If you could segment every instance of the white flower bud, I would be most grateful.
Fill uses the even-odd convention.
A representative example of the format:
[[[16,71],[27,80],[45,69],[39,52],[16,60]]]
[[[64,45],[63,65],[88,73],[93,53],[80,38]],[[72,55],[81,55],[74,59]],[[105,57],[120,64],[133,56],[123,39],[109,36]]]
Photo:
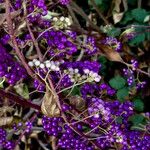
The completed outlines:
[[[95,118],[99,118],[99,114],[95,114],[94,117]]]
[[[95,83],[96,82],[100,82],[101,78],[100,76],[96,76],[98,77],[94,78]]]
[[[93,72],[91,75],[91,77],[95,78],[99,75],[98,74]]]
[[[83,70],[85,74],[89,74],[90,70],[89,72],[89,69],[85,69]]]
[[[46,65],[47,68],[50,68],[51,67],[51,63],[49,62],[47,62]]]
[[[73,68],[69,68],[69,70],[68,68],[69,72],[73,73],[74,69],[73,71]]]
[[[60,21],[64,21],[65,19],[66,18],[62,16],[61,18],[60,16]]]
[[[45,66],[42,62],[40,65],[41,70],[42,69],[46,68],[45,67]]]
[[[33,59],[33,63],[35,63],[37,60],[38,59]]]
[[[55,70],[58,71],[61,69],[58,67],[56,67]]]
[[[75,68],[77,69],[74,69],[74,72],[77,73],[79,72],[79,69]]]
[[[50,62],[51,61],[47,60],[44,62],[45,64]]]
[[[88,77],[86,75],[82,75],[82,79],[86,79]]]
[[[81,74],[77,73],[76,75],[77,77],[81,77]]]
[[[57,69],[56,68],[56,67],[53,63],[51,66],[52,71],[53,70]]]
[[[34,62],[35,66],[39,66],[40,65],[40,61],[38,60],[37,60]]]
[[[89,74],[91,77],[93,76],[94,72],[92,71],[90,71]]]
[[[60,64],[59,60],[58,62],[57,60],[55,63],[56,66],[59,66]]]
[[[75,78],[74,80],[72,77],[71,82],[75,82]]]
[[[70,19],[66,17],[65,20],[65,21],[69,27],[71,24],[71,20]]]
[[[55,17],[54,16],[53,21],[57,22],[55,21],[58,21],[58,19],[59,18]]]
[[[28,65],[31,67],[35,66],[33,65],[35,64],[31,61],[27,63],[29,64]]]
[[[67,72],[67,70],[64,70],[65,75]]]

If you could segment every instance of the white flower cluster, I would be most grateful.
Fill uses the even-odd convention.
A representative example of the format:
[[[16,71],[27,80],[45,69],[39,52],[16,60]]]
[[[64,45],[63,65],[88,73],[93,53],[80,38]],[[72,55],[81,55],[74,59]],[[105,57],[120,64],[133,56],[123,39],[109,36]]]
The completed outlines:
[[[79,69],[75,68],[77,69],[69,68],[68,70],[64,70],[64,73],[69,75],[69,77],[72,83],[73,82],[77,82],[85,80],[87,77],[85,75],[81,75],[79,72]]]
[[[92,83],[92,81],[99,82],[100,82],[101,78],[102,77],[95,72],[89,70],[89,69],[85,69],[83,70],[86,75],[88,76],[89,80],[91,80]]]
[[[60,18],[56,17],[55,17],[52,19],[56,28],[62,29],[68,27],[72,24],[72,20],[71,19],[67,17],[62,16]]]
[[[41,63],[39,60],[35,59],[34,60],[29,62],[28,65],[31,67],[35,67],[33,66],[38,67],[42,69],[47,68],[50,70],[55,71],[59,71],[60,69],[59,65],[60,67],[60,64],[64,63],[63,59],[62,61],[54,61],[46,60],[45,62]]]
[[[80,82],[86,80],[90,82],[94,82],[92,81],[99,82],[101,80],[101,76],[100,76],[96,73],[92,71],[88,70],[90,69],[86,69],[85,68],[84,73],[83,75],[79,73],[79,69],[75,68],[76,69],[70,68],[68,70],[64,70],[64,73],[69,75],[69,77],[72,83],[73,82]]]

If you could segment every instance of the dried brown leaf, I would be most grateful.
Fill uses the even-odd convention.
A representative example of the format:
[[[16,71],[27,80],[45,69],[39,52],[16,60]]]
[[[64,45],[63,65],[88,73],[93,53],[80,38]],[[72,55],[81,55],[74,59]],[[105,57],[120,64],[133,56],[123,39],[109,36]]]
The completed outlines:
[[[75,106],[76,109],[80,111],[84,110],[86,105],[85,106],[85,102],[82,97],[78,96],[71,96],[69,97],[70,103],[71,105]]]
[[[12,120],[13,122],[13,117],[1,117],[0,122],[0,126],[3,126],[11,124]]]
[[[108,47],[103,48],[104,51],[106,56],[110,61],[123,62],[123,60],[120,55],[119,53],[112,49]]]
[[[113,14],[113,20],[115,24],[121,21],[122,17],[123,19],[124,12],[119,12],[121,13],[115,12]]]
[[[121,0],[116,0],[112,1],[114,2],[114,7],[113,11],[118,12],[120,12],[120,8]]]
[[[57,102],[58,98],[57,96],[52,94],[51,91],[47,90],[49,89],[47,87],[46,93],[45,93],[41,107],[41,110],[44,115],[51,117],[58,117],[60,114],[60,108],[59,110],[56,100]]]

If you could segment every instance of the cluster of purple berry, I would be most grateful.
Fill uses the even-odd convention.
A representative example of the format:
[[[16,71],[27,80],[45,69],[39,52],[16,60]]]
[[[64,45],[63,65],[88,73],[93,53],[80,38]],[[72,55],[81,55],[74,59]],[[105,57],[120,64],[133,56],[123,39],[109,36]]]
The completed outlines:
[[[14,144],[12,141],[7,140],[6,135],[7,137],[6,131],[2,128],[0,128],[0,148],[3,148],[9,150],[13,150],[15,145]]]
[[[131,60],[131,64],[128,65],[130,66],[126,69],[125,67],[123,70],[124,76],[127,78],[127,82],[129,86],[136,86],[137,89],[144,88],[146,84],[146,81],[142,81],[142,82],[138,79],[135,79],[135,73],[136,75],[135,71],[138,67],[139,65],[138,61],[137,61],[133,59]],[[137,82],[135,81],[137,80]]]
[[[63,129],[62,127],[63,123],[63,119],[60,117],[48,118],[50,117],[43,116],[42,121],[43,128],[49,136],[57,136],[55,137],[59,136],[60,132],[61,134]]]
[[[84,84],[81,88],[81,93],[83,98],[85,99],[89,97],[91,97],[98,96],[96,97],[103,95],[103,94],[107,94],[109,96],[114,96],[116,92],[114,89],[113,89],[108,85],[104,83],[103,83],[99,85],[98,85],[94,83],[88,83]]]
[[[13,56],[8,53],[1,44],[0,46],[0,57],[1,55],[0,64],[0,77],[2,77],[6,78],[8,83],[13,85],[14,84],[21,79],[27,78],[26,77],[26,71],[19,63],[14,60]]]
[[[49,52],[50,56],[53,56],[57,54],[57,55],[62,57],[63,55],[64,57],[64,54],[72,55],[73,54],[77,51],[77,45],[75,44],[74,43],[72,38],[75,38],[76,36],[77,35],[72,36],[71,32],[67,37],[62,31],[58,30],[59,31],[54,30],[50,30],[52,31],[48,31],[44,33],[42,37],[46,39],[47,41],[47,43],[50,48]]]

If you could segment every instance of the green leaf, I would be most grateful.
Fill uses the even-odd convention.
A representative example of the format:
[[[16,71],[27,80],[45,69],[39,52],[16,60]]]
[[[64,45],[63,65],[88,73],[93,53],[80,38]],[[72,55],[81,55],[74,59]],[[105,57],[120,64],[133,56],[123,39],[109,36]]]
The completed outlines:
[[[29,93],[28,86],[26,84],[22,83],[21,84],[15,85],[14,88],[16,92],[17,93],[21,96],[26,99],[29,99]]]
[[[95,0],[96,5],[98,5],[98,6],[103,4],[103,0]]]
[[[137,0],[128,0],[128,4],[133,6],[136,5],[137,5]]]
[[[125,100],[129,95],[129,89],[126,87],[123,88],[118,90],[117,92],[117,96],[118,100],[120,100],[122,102],[126,101]]]
[[[119,76],[117,76],[113,78],[109,81],[110,86],[113,88],[118,90],[119,89],[120,89],[124,87],[126,83],[126,81],[123,77]]]
[[[130,11],[127,11],[124,15],[124,16],[120,23],[124,25],[126,25],[128,22],[133,20],[133,16],[132,16]]]
[[[98,6],[101,11],[101,12],[106,11],[109,7],[111,3],[111,1],[109,0],[95,0],[96,5]],[[91,4],[90,0],[88,0],[88,4],[91,5]],[[92,9],[93,9],[93,8],[92,7]]]
[[[131,12],[131,13],[133,17],[136,21],[141,22],[143,23],[145,18],[147,15],[147,13],[145,9],[137,8],[135,10],[134,8]]]
[[[145,121],[145,117],[143,115],[139,114],[134,114],[136,115],[132,115],[130,118],[129,116],[129,121],[130,121],[135,125],[141,124]]]
[[[145,40],[146,36],[145,37],[145,33],[141,34],[140,34],[136,36],[130,41],[129,40],[129,45],[132,46],[137,46],[138,45]]]
[[[75,86],[72,91],[71,94],[72,96],[79,95],[80,95],[80,88],[77,86]]]
[[[133,103],[135,110],[139,111],[143,111],[144,109],[144,104],[142,100],[140,99],[135,99]]]
[[[121,30],[113,27],[111,30],[108,30],[107,35],[113,37],[119,36],[121,32]]]

